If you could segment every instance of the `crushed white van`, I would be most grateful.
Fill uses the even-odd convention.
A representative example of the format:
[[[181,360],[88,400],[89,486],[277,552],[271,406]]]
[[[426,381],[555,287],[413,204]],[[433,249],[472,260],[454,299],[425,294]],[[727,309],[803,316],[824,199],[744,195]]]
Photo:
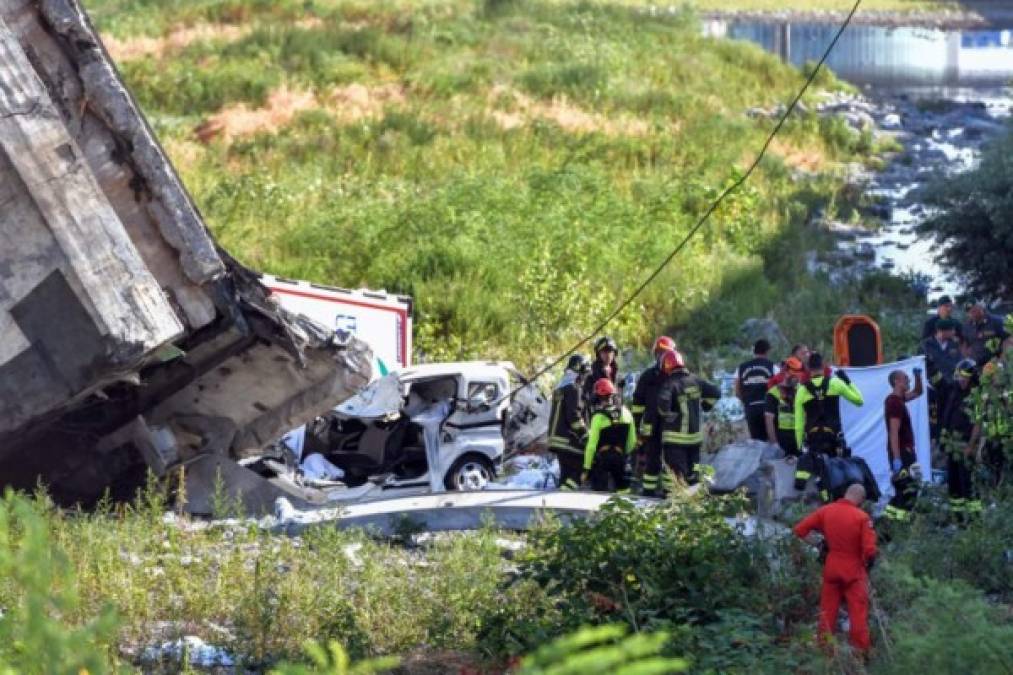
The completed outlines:
[[[320,454],[335,471],[333,485],[321,484],[330,499],[358,498],[392,490],[417,493],[483,489],[496,475],[496,467],[506,451],[525,449],[544,441],[548,425],[549,403],[536,386],[527,382],[510,362],[461,362],[419,365],[394,372],[368,385],[363,391],[281,441],[280,449],[286,456],[290,477],[299,482],[303,468]],[[267,464],[280,475],[278,461]]]

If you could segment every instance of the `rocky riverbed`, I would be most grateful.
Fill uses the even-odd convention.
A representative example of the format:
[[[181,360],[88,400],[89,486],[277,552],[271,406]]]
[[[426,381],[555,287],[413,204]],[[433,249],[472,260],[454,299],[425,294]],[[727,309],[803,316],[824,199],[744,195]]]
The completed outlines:
[[[878,135],[890,135],[903,147],[880,172],[865,172],[856,167],[849,177],[874,200],[866,214],[881,227],[872,230],[862,226],[831,222],[820,223],[837,238],[837,251],[809,258],[810,269],[841,277],[882,269],[911,277],[927,294],[956,293],[960,288],[960,278],[935,263],[936,247],[934,240],[918,234],[916,227],[933,212],[924,202],[927,191],[934,182],[974,167],[984,146],[1004,131],[1013,101],[1007,91],[986,92],[970,90],[936,98],[923,98],[916,95],[898,95],[836,96],[820,106],[822,114],[840,114],[856,131],[868,130]]]

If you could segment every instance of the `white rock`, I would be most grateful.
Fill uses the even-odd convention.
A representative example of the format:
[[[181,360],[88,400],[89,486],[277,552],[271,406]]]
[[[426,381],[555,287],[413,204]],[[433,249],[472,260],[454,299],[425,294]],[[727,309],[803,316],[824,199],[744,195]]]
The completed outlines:
[[[342,551],[345,556],[353,567],[360,568],[363,566],[363,562],[361,558],[358,554],[362,550],[363,546],[361,543],[352,543],[342,547]]]
[[[231,667],[235,665],[235,658],[222,648],[205,643],[202,639],[196,636],[185,636],[179,640],[165,642],[160,645],[146,648],[141,657],[142,661],[150,663],[165,661],[179,662],[183,660],[185,655],[189,665],[206,668],[217,667]]]

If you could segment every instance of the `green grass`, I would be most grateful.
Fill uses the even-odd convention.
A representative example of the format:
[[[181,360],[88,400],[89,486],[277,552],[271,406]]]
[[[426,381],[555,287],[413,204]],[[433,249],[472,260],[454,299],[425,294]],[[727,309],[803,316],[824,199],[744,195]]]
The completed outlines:
[[[440,539],[420,551],[323,526],[297,538],[271,534],[249,521],[206,527],[204,523],[163,519],[163,502],[150,490],[136,504],[84,514],[48,509],[44,498],[25,509],[22,501],[9,497],[0,501],[0,516],[15,512],[9,539],[0,536],[0,607],[21,607],[27,593],[46,592],[53,579],[45,579],[38,589],[6,570],[7,555],[27,550],[48,557],[52,546],[62,567],[39,569],[34,575],[53,574],[75,601],[60,598],[57,617],[70,626],[83,625],[104,608],[107,613],[102,638],[127,660],[136,659],[144,647],[194,634],[239,656],[249,667],[262,668],[283,659],[303,660],[306,641],[338,641],[357,657],[381,654],[405,654],[418,647],[463,651],[473,648],[482,614],[509,597],[499,588],[505,562],[492,531]],[[0,644],[0,667],[9,652]],[[28,531],[46,541],[26,541]]]
[[[245,29],[238,38],[201,40],[155,57],[121,63],[125,77],[171,153],[219,241],[243,262],[268,272],[348,287],[360,285],[411,294],[417,299],[417,348],[427,358],[508,357],[528,367],[570,342],[627,293],[671,249],[708,205],[758,150],[772,122],[747,118],[745,109],[787,101],[801,85],[802,75],[755,46],[704,39],[689,12],[656,19],[615,4],[542,1],[321,2],[210,0],[158,3],[136,0],[91,0],[99,28],[118,36],[165,34],[181,26],[233,21]],[[747,187],[728,200],[702,234],[610,330],[626,345],[647,345],[658,330],[680,331],[714,313],[719,299],[722,325],[770,312],[791,289],[808,282],[796,267],[772,264],[768,243],[797,233],[813,207],[848,208],[834,169],[841,161],[872,160],[872,143],[840,125],[808,116],[787,125],[778,154],[769,156]],[[261,134],[203,146],[194,140],[193,128],[222,108],[242,104],[256,109],[281,87],[314,94],[319,105]],[[373,92],[394,92],[361,115],[348,113],[348,103],[326,103],[336,89],[354,86]],[[758,289],[740,301],[720,294],[751,270]],[[685,346],[704,350],[730,338],[725,334]],[[831,76],[822,76],[816,89],[843,87]],[[793,167],[800,159],[819,174],[798,174]],[[830,338],[828,325],[818,335],[798,335],[809,342]]]
[[[681,496],[650,510],[612,502],[596,520],[564,526],[550,520],[526,536],[526,548],[507,561],[495,540],[508,535],[489,530],[440,538],[420,549],[323,526],[294,538],[273,534],[251,521],[205,522],[167,518],[159,492],[152,485],[133,503],[88,514],[55,510],[41,493],[30,499],[6,493],[0,502],[0,671],[22,673],[81,672],[130,672],[144,648],[191,634],[228,650],[248,672],[266,672],[282,661],[308,662],[307,644],[334,645],[329,657],[316,650],[319,669],[281,668],[282,673],[344,672],[332,662],[386,655],[401,656],[407,672],[445,672],[449,665],[500,673],[511,658],[531,652],[528,667],[562,657],[572,649],[589,648],[594,640],[553,641],[584,626],[623,625],[651,643],[594,657],[624,660],[656,654],[686,657],[696,672],[855,672],[846,652],[825,660],[812,642],[819,578],[817,557],[793,537],[760,541],[737,535],[724,516],[744,512],[743,497]],[[973,658],[982,673],[1007,673],[1013,579],[1006,559],[1013,501],[998,491],[979,521],[952,527],[935,491],[928,491],[911,526],[893,530],[872,577],[878,601],[871,619],[875,650],[869,673],[908,673],[921,662],[933,673],[959,675]],[[144,672],[195,672],[183,662]],[[597,633],[619,637],[627,631],[617,627]]]

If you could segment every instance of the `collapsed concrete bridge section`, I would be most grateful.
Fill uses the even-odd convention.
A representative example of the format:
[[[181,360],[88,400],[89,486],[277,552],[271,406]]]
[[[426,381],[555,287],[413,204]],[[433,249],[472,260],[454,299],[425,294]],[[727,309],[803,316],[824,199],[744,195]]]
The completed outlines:
[[[61,503],[92,502],[109,489],[133,488],[149,468],[160,475],[210,453],[226,460],[261,446],[355,393],[371,378],[371,356],[366,345],[353,339],[339,344],[328,330],[280,309],[252,273],[219,249],[76,0],[0,0],[0,484],[28,489],[42,480]]]

